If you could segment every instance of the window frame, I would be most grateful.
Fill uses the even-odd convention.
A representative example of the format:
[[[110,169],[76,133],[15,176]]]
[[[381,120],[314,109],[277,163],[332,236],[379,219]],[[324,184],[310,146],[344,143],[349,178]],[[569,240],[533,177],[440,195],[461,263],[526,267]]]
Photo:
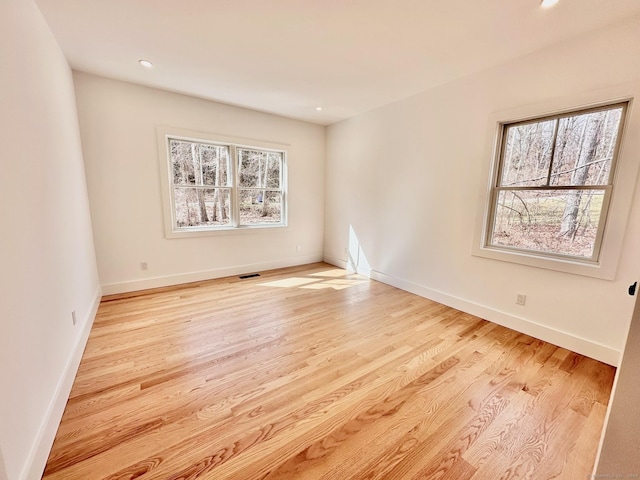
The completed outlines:
[[[263,141],[189,130],[172,127],[157,126],[158,157],[159,161],[165,237],[169,239],[227,234],[246,233],[268,229],[279,229],[288,227],[287,152],[289,145]],[[193,188],[222,188],[230,190],[230,224],[215,225],[178,227],[176,215],[171,153],[170,144],[172,140],[227,147],[229,152],[229,164],[228,168],[229,186],[220,186],[194,185]],[[238,150],[244,149],[280,153],[282,157],[280,169],[280,189],[265,189],[279,191],[282,199],[281,208],[281,221],[249,224],[241,224],[240,219],[239,193],[241,189],[237,172]]]
[[[584,94],[563,100],[555,99],[534,106],[530,105],[490,114],[487,131],[485,157],[490,160],[483,164],[483,182],[478,199],[475,228],[472,249],[473,256],[530,266],[562,272],[611,280],[615,277],[628,217],[631,207],[640,162],[629,155],[625,155],[626,143],[632,140],[627,136],[633,122],[632,114],[634,99],[628,88],[619,87],[610,90],[610,95],[594,101],[592,95]],[[611,190],[603,204],[602,214],[607,213],[600,222],[597,237],[599,254],[587,260],[583,257],[554,253],[547,253],[504,246],[494,246],[489,243],[493,229],[496,189],[500,176],[501,154],[505,138],[506,126],[529,123],[611,108],[625,103],[615,150],[615,157],[608,180]]]
[[[488,248],[499,250],[521,252],[543,257],[565,259],[587,264],[597,264],[599,257],[611,199],[613,191],[619,152],[623,133],[625,129],[625,121],[630,101],[622,101],[588,108],[583,108],[560,113],[511,122],[500,122],[497,142],[499,146],[494,159],[494,167],[495,175],[492,181],[490,197],[488,224],[485,234],[484,245]],[[492,243],[492,238],[495,226],[499,193],[505,191],[559,191],[561,190],[569,191],[576,190],[604,190],[604,195],[593,250],[591,257],[585,257],[555,252],[528,249]],[[553,162],[560,119],[602,111],[616,109],[622,108],[616,143],[613,149],[610,170],[606,184],[588,185],[549,185],[549,180],[553,170]],[[558,120],[554,129],[553,141],[548,169],[547,186],[500,186],[503,171],[508,128],[535,123],[540,123],[551,120]]]

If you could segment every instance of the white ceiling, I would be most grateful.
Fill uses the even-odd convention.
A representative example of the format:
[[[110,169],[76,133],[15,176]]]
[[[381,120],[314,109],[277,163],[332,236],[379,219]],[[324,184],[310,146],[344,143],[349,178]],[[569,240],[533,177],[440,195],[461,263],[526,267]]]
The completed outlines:
[[[537,0],[133,0],[35,0],[73,69],[326,125],[515,58],[570,37],[640,14],[640,0],[563,0],[551,9],[541,9]],[[144,57],[156,65],[149,71],[136,62]]]

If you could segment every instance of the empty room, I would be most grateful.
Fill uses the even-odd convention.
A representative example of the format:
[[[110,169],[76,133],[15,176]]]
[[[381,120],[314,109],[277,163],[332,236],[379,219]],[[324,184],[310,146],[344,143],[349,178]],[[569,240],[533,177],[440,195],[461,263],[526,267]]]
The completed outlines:
[[[0,217],[2,221],[0,329],[0,480],[233,479],[445,479],[462,480],[640,478],[640,385],[640,307],[636,308],[640,263],[640,112],[640,3],[636,0],[397,0],[337,1],[303,0],[5,0],[0,3],[1,107]]]

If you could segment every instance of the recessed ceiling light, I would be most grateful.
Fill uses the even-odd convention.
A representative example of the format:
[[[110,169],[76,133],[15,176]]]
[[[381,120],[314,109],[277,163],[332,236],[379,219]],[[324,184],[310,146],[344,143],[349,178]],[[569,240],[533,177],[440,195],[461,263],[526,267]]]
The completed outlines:
[[[558,0],[541,0],[541,7],[544,8],[549,8],[555,5],[560,1]]]
[[[141,59],[137,62],[139,62],[139,64],[146,68],[153,68],[153,63],[147,60]]]
[[[323,109],[322,107],[318,106],[317,108],[316,106],[316,111],[322,111]]]

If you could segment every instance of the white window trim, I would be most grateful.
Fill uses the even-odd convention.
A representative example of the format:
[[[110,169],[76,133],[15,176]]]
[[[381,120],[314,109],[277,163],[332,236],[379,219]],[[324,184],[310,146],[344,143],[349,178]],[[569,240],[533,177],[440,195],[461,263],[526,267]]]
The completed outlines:
[[[471,255],[502,261],[562,272],[610,280],[615,278],[632,202],[640,160],[638,156],[638,142],[633,141],[629,131],[638,131],[638,121],[633,117],[634,95],[640,91],[640,84],[634,84],[601,91],[596,94],[583,94],[503,111],[490,114],[486,136],[487,140],[483,158],[482,185],[479,193],[472,251]],[[624,129],[621,133],[620,143],[614,180],[615,184],[604,228],[599,258],[596,262],[538,254],[534,252],[502,249],[487,245],[487,230],[490,226],[491,210],[491,194],[498,166],[499,142],[503,124],[555,115],[622,102],[628,102]]]
[[[253,233],[270,229],[280,229],[288,227],[288,203],[287,152],[289,145],[254,139],[227,136],[208,132],[204,132],[166,126],[156,126],[161,191],[165,237],[169,239]],[[176,228],[175,215],[172,197],[170,150],[168,146],[169,139],[175,139],[196,142],[206,142],[230,147],[230,168],[235,182],[236,167],[235,162],[236,157],[235,152],[237,148],[266,150],[283,153],[283,163],[281,171],[282,179],[282,219],[280,223],[248,225],[233,225],[181,228]],[[238,190],[237,185],[233,185],[232,190],[234,195]],[[237,209],[237,201],[232,201],[232,209]],[[234,212],[232,216],[236,219],[238,212]]]

